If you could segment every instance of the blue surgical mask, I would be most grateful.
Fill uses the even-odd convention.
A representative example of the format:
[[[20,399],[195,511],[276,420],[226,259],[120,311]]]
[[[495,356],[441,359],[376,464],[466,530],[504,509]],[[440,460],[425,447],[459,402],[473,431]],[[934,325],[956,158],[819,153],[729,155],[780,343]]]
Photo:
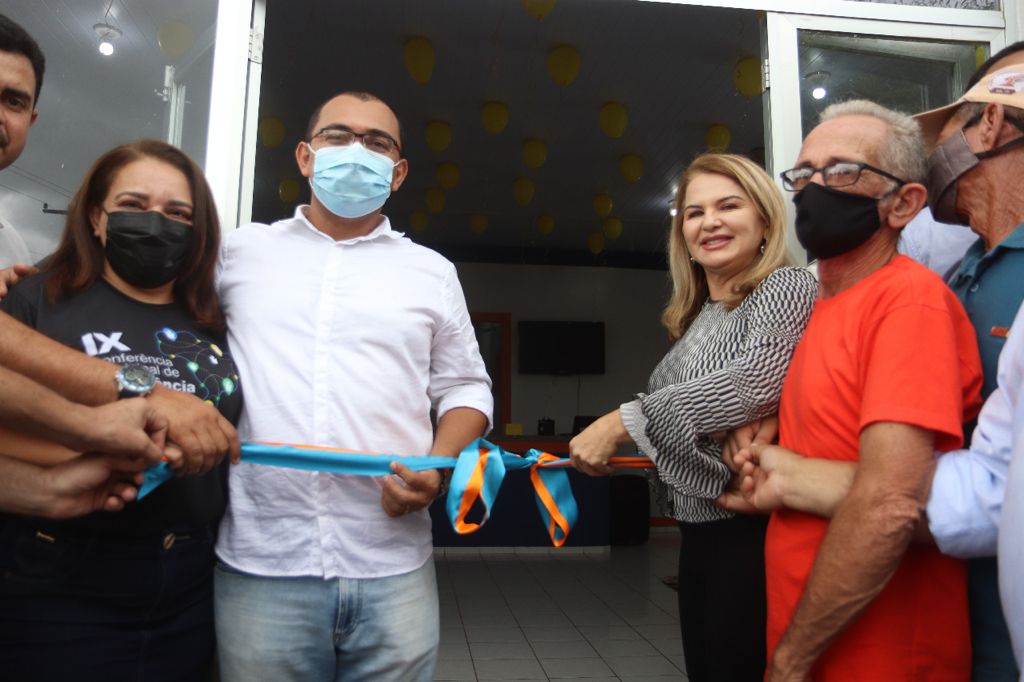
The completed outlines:
[[[393,172],[396,163],[386,156],[366,149],[362,144],[356,142],[347,146],[333,147],[324,147],[317,151],[310,148],[315,157],[313,174],[309,182],[318,201],[332,213],[344,218],[357,218],[365,216],[381,208],[390,195]]]

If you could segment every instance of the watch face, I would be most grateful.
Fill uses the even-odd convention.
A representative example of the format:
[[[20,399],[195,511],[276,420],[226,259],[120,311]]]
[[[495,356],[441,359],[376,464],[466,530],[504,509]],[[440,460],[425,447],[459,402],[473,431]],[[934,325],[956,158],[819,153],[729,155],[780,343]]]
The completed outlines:
[[[152,389],[155,383],[155,377],[151,371],[144,366],[137,364],[130,364],[123,367],[121,371],[121,376],[125,389],[139,393],[147,392]]]

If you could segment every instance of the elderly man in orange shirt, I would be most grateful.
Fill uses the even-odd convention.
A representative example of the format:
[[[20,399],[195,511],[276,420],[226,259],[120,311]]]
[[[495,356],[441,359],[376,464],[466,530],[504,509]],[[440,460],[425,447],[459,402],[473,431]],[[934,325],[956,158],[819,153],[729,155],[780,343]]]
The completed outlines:
[[[786,377],[780,409],[780,444],[810,457],[859,462],[859,470],[850,492],[830,519],[782,508],[772,516],[766,543],[769,680],[969,679],[970,648],[964,566],[931,546],[910,544],[926,500],[937,451],[956,448],[962,444],[962,423],[977,414],[982,373],[974,333],[961,305],[937,275],[896,252],[899,233],[925,203],[925,158],[919,128],[911,118],[867,101],[853,101],[830,106],[805,140],[795,167],[781,175],[797,206],[797,234],[805,248],[818,257],[821,293]]]

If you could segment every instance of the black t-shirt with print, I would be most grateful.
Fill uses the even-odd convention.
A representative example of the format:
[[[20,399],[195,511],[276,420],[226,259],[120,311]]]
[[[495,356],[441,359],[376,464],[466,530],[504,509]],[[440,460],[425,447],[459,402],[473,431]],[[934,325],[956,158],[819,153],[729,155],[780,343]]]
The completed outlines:
[[[34,275],[17,284],[0,303],[0,308],[25,324],[72,348],[117,364],[140,363],[156,371],[160,382],[169,388],[191,394],[210,402],[233,424],[238,420],[242,404],[238,373],[223,337],[200,328],[189,318],[184,308],[175,303],[156,305],[135,301],[101,279],[84,292],[51,304],[47,299],[44,275]],[[127,535],[140,535],[164,530],[202,526],[216,522],[225,511],[226,462],[205,475],[176,477],[160,486],[143,499],[116,513],[98,512],[79,519],[61,522],[63,526]]]

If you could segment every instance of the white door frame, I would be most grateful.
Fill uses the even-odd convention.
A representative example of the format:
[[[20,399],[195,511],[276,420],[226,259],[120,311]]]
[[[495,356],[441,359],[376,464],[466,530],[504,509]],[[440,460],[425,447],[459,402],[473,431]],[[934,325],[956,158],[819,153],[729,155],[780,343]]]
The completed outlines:
[[[248,91],[256,88],[256,106],[251,109],[253,118],[258,112],[258,100],[261,69],[255,69],[255,75],[250,72],[250,52],[253,41],[254,4],[265,8],[265,0],[219,0],[218,4],[205,165],[205,174],[216,199],[222,230],[234,229],[239,223],[244,178],[248,171],[248,200],[251,208],[252,180],[251,169],[245,168],[245,135],[250,125],[247,114],[250,110]]]

